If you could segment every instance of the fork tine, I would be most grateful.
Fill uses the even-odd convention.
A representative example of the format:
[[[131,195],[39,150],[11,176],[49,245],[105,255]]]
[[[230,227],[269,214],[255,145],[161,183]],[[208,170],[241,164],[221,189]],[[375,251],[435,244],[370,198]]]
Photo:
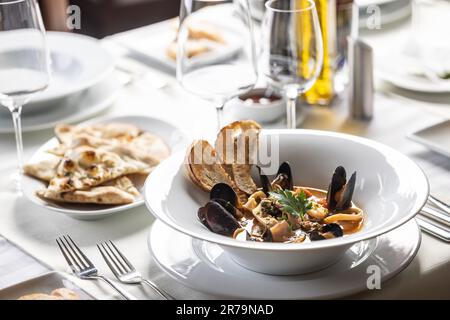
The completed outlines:
[[[73,252],[66,244],[66,243],[62,237],[59,237],[59,240],[66,252],[72,261],[72,266],[78,268],[78,270],[82,270],[84,267],[84,265],[79,263],[81,262],[74,256]],[[75,268],[75,272],[77,271]],[[72,270],[74,271],[73,268]]]
[[[76,270],[73,262],[69,256],[68,256],[66,252],[63,248],[60,242],[57,237],[56,242],[62,254],[69,266],[72,270],[74,272],[76,272]]]
[[[103,257],[106,263],[107,263],[111,270],[116,276],[117,277],[124,273],[117,264],[114,260],[110,255],[103,244],[98,245],[97,243],[97,246]]]
[[[91,268],[95,266],[93,264],[86,256],[76,244],[68,234],[66,239],[66,237],[67,236],[63,236],[74,251],[74,253],[81,259],[79,260],[84,260],[84,265]],[[67,237],[70,241],[70,243],[67,239]],[[81,255],[82,259],[80,257]],[[72,246],[73,244],[73,248]]]
[[[104,243],[109,250],[115,257],[116,259],[125,271],[129,272],[130,271],[134,271],[130,268],[129,268],[127,264],[123,261],[122,262],[121,256],[123,255],[118,254],[106,241],[105,243]]]
[[[115,250],[120,256],[131,271],[134,271],[135,269],[131,262],[124,256],[121,252],[114,244],[110,239],[109,242]]]
[[[117,260],[115,256],[111,255],[111,254],[107,248],[104,243],[102,243],[103,251],[104,249],[106,253],[111,261],[113,262],[117,269],[118,271],[119,269],[120,273],[126,273],[127,271],[127,270],[123,268],[119,265]]]

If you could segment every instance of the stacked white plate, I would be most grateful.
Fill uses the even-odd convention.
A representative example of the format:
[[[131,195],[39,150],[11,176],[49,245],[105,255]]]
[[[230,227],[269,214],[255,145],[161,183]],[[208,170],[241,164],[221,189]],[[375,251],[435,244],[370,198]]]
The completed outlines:
[[[23,132],[52,128],[57,122],[74,122],[91,117],[111,105],[120,89],[120,83],[113,75],[115,63],[113,56],[95,39],[87,36],[69,33],[53,32],[48,32],[47,37],[49,47],[51,54],[52,76],[50,85],[46,90],[34,96],[30,102],[23,109]],[[9,111],[5,108],[0,108],[0,133],[9,133],[14,131],[13,125]]]
[[[208,195],[194,186],[184,173],[184,152],[176,153],[159,165],[146,181],[144,195],[147,208],[159,220],[153,225],[148,241],[151,254],[159,267],[177,281],[191,288],[220,297],[258,299],[311,299],[340,297],[371,289],[383,289],[383,283],[406,268],[416,254],[420,244],[421,236],[420,231],[413,217],[424,205],[428,196],[428,182],[422,170],[411,160],[393,149],[370,140],[332,132],[309,130],[263,130],[259,142],[271,140],[278,152],[272,149],[271,154],[279,154],[279,161],[289,161],[294,177],[294,185],[303,185],[326,190],[330,180],[330,174],[338,164],[350,170],[356,170],[358,174],[353,201],[365,211],[364,227],[359,232],[339,238],[300,244],[258,243],[247,241],[240,241],[211,232],[200,223],[197,217],[197,209],[208,201]],[[274,156],[271,160],[277,162]]]

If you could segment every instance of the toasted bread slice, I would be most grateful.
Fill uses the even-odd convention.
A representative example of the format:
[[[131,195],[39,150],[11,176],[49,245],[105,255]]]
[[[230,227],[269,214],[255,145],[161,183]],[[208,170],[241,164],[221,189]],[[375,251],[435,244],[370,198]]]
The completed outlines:
[[[231,175],[238,189],[247,194],[250,195],[256,191],[257,187],[251,175],[251,167],[256,161],[258,142],[258,138],[261,127],[256,121],[249,120],[243,121],[236,121],[222,128],[217,137],[215,146],[220,160],[229,167],[228,172],[231,171]]]
[[[188,150],[187,156],[188,174],[192,179],[194,183],[204,190],[209,192],[216,183],[226,183],[233,187],[233,182],[222,166],[217,160],[216,153],[213,147],[205,140],[199,140],[194,142]]]

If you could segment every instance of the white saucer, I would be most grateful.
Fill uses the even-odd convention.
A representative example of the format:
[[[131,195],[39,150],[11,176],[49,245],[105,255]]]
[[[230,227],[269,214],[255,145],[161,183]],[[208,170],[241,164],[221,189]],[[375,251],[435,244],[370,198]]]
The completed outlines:
[[[177,281],[193,289],[221,297],[256,299],[305,299],[336,298],[367,290],[367,280],[372,273],[368,273],[368,266],[377,266],[380,271],[382,282],[386,281],[402,271],[414,258],[420,246],[421,238],[420,230],[414,218],[399,228],[378,238],[358,243],[349,249],[343,259],[327,269],[310,274],[295,276],[275,276],[258,273],[244,269],[233,261],[217,245],[193,239],[172,229],[159,221],[154,222],[148,240],[150,251],[158,266],[166,273]]]
[[[58,123],[64,122],[67,123],[74,123],[91,117],[99,113],[107,108],[114,102],[120,91],[122,85],[116,77],[112,76],[106,78],[98,84],[82,93],[71,96],[60,101],[60,100],[47,104],[45,108],[27,110],[27,105],[24,106],[24,110],[22,118],[22,132],[28,132],[52,128]],[[0,133],[14,133],[13,123],[11,116],[6,108],[0,106],[5,111],[0,113]]]
[[[62,213],[72,218],[82,220],[98,220],[109,216],[115,213],[120,212],[142,205],[144,202],[142,195],[137,198],[133,203],[124,205],[108,206],[89,204],[75,204],[47,202],[36,196],[35,192],[46,187],[46,183],[24,174],[22,181],[22,190],[24,195],[31,201],[37,205],[48,209],[54,211]],[[144,131],[150,132],[160,137],[166,144],[170,148],[171,152],[177,152],[187,147],[189,140],[187,134],[183,132],[168,122],[154,118],[143,116],[124,116],[120,117],[108,117],[91,120],[85,123],[93,123],[116,122],[127,123],[135,125]],[[40,147],[27,163],[35,163],[54,157],[46,151],[59,145],[57,138],[52,138]],[[138,190],[142,193],[145,181],[142,179],[132,179]]]

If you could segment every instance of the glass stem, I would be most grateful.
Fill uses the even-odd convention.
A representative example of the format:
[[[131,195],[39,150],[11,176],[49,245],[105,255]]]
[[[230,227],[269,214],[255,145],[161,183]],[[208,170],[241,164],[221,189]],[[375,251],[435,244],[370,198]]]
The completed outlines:
[[[18,167],[18,169],[19,176],[23,175],[22,174],[23,168],[23,143],[22,136],[21,119],[22,105],[20,104],[13,104],[10,108],[14,125],[16,141]]]
[[[226,102],[224,101],[220,101],[222,102],[218,102],[216,106],[217,114],[217,122],[218,130],[216,131],[220,131],[222,127],[223,123],[223,113],[224,107]]]
[[[293,86],[291,87],[287,87],[286,89],[287,105],[286,103],[287,124],[287,128],[290,129],[296,129],[297,120],[296,113],[296,103],[299,92],[298,88]]]
[[[295,129],[296,127],[296,99],[288,98],[287,103],[287,111],[286,109],[287,117],[287,128],[290,129]]]

